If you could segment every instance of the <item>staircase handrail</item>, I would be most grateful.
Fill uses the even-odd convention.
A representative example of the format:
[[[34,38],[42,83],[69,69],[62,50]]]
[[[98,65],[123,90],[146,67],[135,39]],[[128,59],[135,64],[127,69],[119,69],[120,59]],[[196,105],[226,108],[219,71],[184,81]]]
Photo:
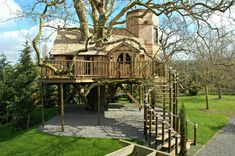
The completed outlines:
[[[171,125],[169,125],[165,119],[159,119],[160,122],[165,124],[166,125],[168,129],[173,129],[173,130],[176,134],[176,135],[180,136],[180,134],[176,131],[175,131]],[[161,117],[161,115],[157,113],[158,112],[154,110],[150,105],[151,104],[144,104],[151,110],[149,111],[153,111],[155,117],[158,116],[156,117]]]

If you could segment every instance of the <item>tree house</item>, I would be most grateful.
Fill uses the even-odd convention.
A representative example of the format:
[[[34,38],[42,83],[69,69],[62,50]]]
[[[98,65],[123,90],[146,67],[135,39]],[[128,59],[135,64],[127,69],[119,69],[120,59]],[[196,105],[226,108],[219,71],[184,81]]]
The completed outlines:
[[[178,146],[180,137],[179,132],[178,103],[177,97],[178,93],[177,72],[170,70],[166,73],[165,66],[158,61],[159,52],[158,25],[158,19],[156,15],[143,9],[131,10],[126,15],[126,28],[113,28],[112,35],[105,38],[103,47],[96,48],[95,44],[84,43],[81,32],[75,28],[60,28],[51,51],[49,59],[45,60],[59,70],[56,72],[42,66],[41,71],[41,78],[42,86],[49,85],[58,85],[58,95],[61,117],[61,124],[62,132],[64,129],[64,102],[76,95],[79,95],[81,100],[85,103],[88,109],[98,111],[98,124],[100,124],[100,115],[112,100],[117,88],[122,89],[134,103],[137,103],[141,109],[141,104],[144,105],[144,133],[150,145],[150,147],[154,139],[155,145],[175,154],[179,153]],[[126,89],[124,84],[139,84],[138,99]],[[78,51],[85,48],[87,52]],[[44,123],[44,116],[42,111],[42,119]],[[44,100],[42,100],[42,106],[44,106]],[[90,29],[91,34],[95,31]],[[148,96],[143,100],[144,95]],[[73,56],[77,54],[75,60]],[[152,92],[147,92],[149,88]]]
[[[85,87],[101,81],[108,81],[111,85],[107,82],[106,86],[113,88],[113,84],[130,83],[140,83],[139,80],[155,75],[161,75],[157,61],[151,58],[152,57],[156,58],[159,46],[158,37],[158,18],[152,12],[147,12],[143,18],[138,18],[147,10],[140,9],[127,12],[126,19],[126,28],[114,28],[112,31],[112,35],[106,38],[106,42],[113,43],[105,45],[101,48],[98,48],[93,45],[88,45],[88,52],[81,52],[77,55],[76,60],[72,60],[75,53],[86,46],[86,44],[82,39],[82,35],[78,29],[74,28],[59,29],[59,30],[49,57],[46,61],[61,71],[56,73],[49,69],[44,67],[41,71],[41,81],[46,84],[61,84],[66,85],[71,84],[75,86],[77,85],[80,93],[82,93],[82,89]],[[97,97],[97,87],[93,87],[86,96],[87,97],[88,106],[93,110],[97,104],[96,100],[91,100]],[[105,92],[105,87],[103,86],[101,92]],[[90,33],[92,34],[94,30],[90,29]],[[103,103],[106,99],[102,99]],[[118,40],[121,42],[116,42]]]

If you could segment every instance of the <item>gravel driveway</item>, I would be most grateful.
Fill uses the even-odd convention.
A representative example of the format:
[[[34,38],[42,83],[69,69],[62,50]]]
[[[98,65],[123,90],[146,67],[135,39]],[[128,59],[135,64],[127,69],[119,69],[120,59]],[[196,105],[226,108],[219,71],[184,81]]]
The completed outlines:
[[[220,133],[219,133],[203,148],[195,155],[198,156],[235,156],[235,117],[234,117],[227,126],[226,126],[222,129]]]
[[[85,110],[82,105],[77,105],[69,106],[65,107],[65,128],[64,132],[61,132],[60,121],[60,115],[55,116],[47,122],[46,122],[44,128],[40,127],[39,130],[56,135],[73,136],[83,137],[106,138],[137,138],[142,140],[144,139],[143,130],[143,110],[139,112],[138,108],[133,105],[129,104],[125,105],[126,106],[115,104],[111,104],[109,110],[105,112],[105,115],[101,117],[101,124],[99,127],[97,124],[97,113],[91,112]]]

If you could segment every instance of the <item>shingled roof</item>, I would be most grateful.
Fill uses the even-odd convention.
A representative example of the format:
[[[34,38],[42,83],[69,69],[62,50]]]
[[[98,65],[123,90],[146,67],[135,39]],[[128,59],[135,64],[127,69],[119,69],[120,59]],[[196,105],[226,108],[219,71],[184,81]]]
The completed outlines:
[[[85,44],[81,42],[81,34],[79,30],[77,29],[60,29],[54,42],[51,52],[52,55],[71,55],[78,51],[79,50],[84,48],[85,46]],[[126,29],[124,28],[114,28],[111,36],[111,37],[107,40],[112,41],[123,38],[124,37],[129,37],[134,39],[143,44],[144,42]],[[90,50],[87,52],[81,53],[78,55],[105,55],[110,51],[121,44],[123,43],[121,42],[110,45],[108,45],[101,51],[99,51],[95,50],[94,45],[93,45],[88,48]],[[132,43],[129,41],[124,41],[128,44],[132,46],[136,49],[139,49],[137,44],[133,43]]]

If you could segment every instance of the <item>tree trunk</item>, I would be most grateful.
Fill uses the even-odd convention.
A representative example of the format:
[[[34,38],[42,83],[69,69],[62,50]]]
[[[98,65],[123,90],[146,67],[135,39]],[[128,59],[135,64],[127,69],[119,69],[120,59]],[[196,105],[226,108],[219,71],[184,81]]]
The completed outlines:
[[[218,87],[218,98],[221,99],[222,99],[221,87]]]
[[[98,96],[98,87],[94,87],[89,93],[87,97],[88,104],[88,108],[89,107],[91,111],[97,111],[98,109],[98,100],[97,102]],[[107,105],[107,101],[105,97],[105,88],[104,86],[100,86],[100,108],[101,114],[104,114],[104,106]]]
[[[117,85],[108,85],[108,88],[106,94],[106,98],[107,102],[105,106],[104,104],[104,106],[107,111],[108,105],[109,103],[113,102],[113,97],[116,92],[116,90],[117,90],[119,85],[115,84]]]
[[[30,126],[30,123],[31,115],[32,114],[28,113],[27,124],[27,130]]]
[[[156,98],[157,100],[156,95],[156,89],[155,88],[150,92],[151,98],[151,106],[154,107],[156,106]]]
[[[205,95],[206,105],[206,109],[209,110],[209,106],[208,93],[208,88],[206,84],[205,87]]]
[[[85,6],[83,1],[79,0],[74,0],[74,7],[78,16],[80,23],[80,30],[82,34],[82,39],[80,40],[85,41],[87,40],[85,39],[87,39],[89,35],[89,31],[88,24],[85,11]]]

